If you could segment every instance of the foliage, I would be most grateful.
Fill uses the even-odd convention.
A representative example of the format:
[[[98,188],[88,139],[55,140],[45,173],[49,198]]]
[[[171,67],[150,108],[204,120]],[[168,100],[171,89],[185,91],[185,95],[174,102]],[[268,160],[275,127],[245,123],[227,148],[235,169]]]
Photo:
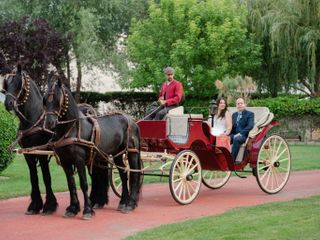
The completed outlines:
[[[238,75],[234,77],[231,77],[228,75],[224,77],[222,81],[219,80],[215,81],[215,85],[219,92],[220,97],[221,95],[228,96],[227,99],[228,103],[235,101],[237,98],[241,97],[246,100],[245,101],[247,104],[250,100],[251,94],[256,91],[256,86],[251,77],[247,76],[243,77]]]
[[[275,114],[275,118],[279,119],[281,118],[288,117],[292,116],[297,117],[305,115],[320,116],[320,98],[308,99],[310,98],[304,99],[300,99],[295,96],[284,96],[282,97],[273,98],[257,99],[251,100],[250,106],[265,106],[269,108],[271,112]]]
[[[96,107],[99,101],[109,102],[112,101],[117,100],[121,102],[128,102],[132,101],[141,102],[148,102],[153,101],[157,98],[157,94],[156,94],[152,92],[108,92],[104,93],[94,92],[81,92],[81,102],[85,102],[90,104]]]
[[[296,89],[300,90],[312,96],[320,96],[320,1],[308,0],[303,1],[299,0],[285,0],[281,1],[275,0],[248,0],[249,22],[249,27],[259,43],[263,45],[263,63],[260,70],[256,74],[261,80],[259,85],[261,90],[266,89],[274,96],[283,90]]]
[[[23,16],[28,16],[32,19],[44,18],[58,31],[65,37],[70,37],[70,41],[66,43],[68,48],[63,52],[65,59],[63,69],[57,69],[61,75],[67,72],[66,85],[70,85],[71,73],[70,62],[74,59],[77,65],[77,97],[81,86],[82,72],[94,66],[104,70],[112,69],[123,75],[127,74],[126,58],[124,50],[118,46],[119,39],[126,36],[131,23],[131,18],[134,17],[140,19],[145,17],[148,4],[148,0],[87,0],[83,1],[43,0],[8,0],[0,3],[3,11],[0,15],[0,22],[5,22],[20,18]]]
[[[91,92],[81,92],[80,98],[81,102],[88,103],[95,107],[98,107],[99,102],[112,103],[118,110],[123,111],[133,116],[137,119],[142,118],[146,112],[147,107],[153,102],[157,99],[158,94],[151,92],[109,92],[105,93]],[[202,113],[204,116],[208,116],[208,111],[209,101],[207,97],[196,96],[191,94],[185,95],[185,100],[183,103],[184,108],[186,113]]]
[[[260,63],[259,56],[260,46],[252,43],[251,38],[248,34],[245,26],[246,10],[240,5],[228,0],[211,1],[183,0],[164,0],[159,3],[150,3],[149,12],[149,17],[141,21],[136,21],[131,29],[131,34],[128,38],[128,50],[130,57],[134,64],[132,81],[121,83],[125,86],[142,89],[151,87],[154,91],[158,91],[164,78],[162,69],[170,64],[176,69],[176,77],[182,81],[186,92],[200,95],[211,96],[215,94],[214,81],[221,78],[225,75],[245,74],[256,68]]]
[[[8,147],[14,140],[17,127],[17,123],[14,119],[12,115],[11,115],[5,110],[4,106],[1,102],[0,105],[0,140],[1,138],[0,145],[0,173],[6,168],[7,168],[12,161],[14,154],[10,152],[9,153]]]
[[[259,107],[266,106],[275,114],[275,118],[279,119],[292,116],[297,117],[305,115],[316,116],[320,116],[320,98],[304,98],[298,95],[283,95],[276,98],[266,98],[258,99],[254,98],[250,100],[248,106],[255,106]],[[147,106],[148,105],[157,99],[157,94],[152,92],[109,92],[105,93],[89,92],[81,92],[81,102],[85,102],[97,107],[100,101],[107,102],[118,102],[119,109],[129,113],[133,115],[137,118],[141,117],[144,113]],[[217,99],[217,94],[210,97],[204,96],[199,96],[196,94],[187,94],[183,103],[184,108],[186,113],[200,113],[206,116],[208,115],[209,103],[211,99]],[[230,102],[228,106],[234,106],[234,102]]]
[[[64,60],[64,52],[68,43],[68,38],[65,37],[52,28],[46,20],[41,18],[35,19],[25,17],[17,21],[9,21],[0,25],[0,41],[1,63],[0,70],[7,66],[6,65],[12,68],[18,62],[22,63],[30,75],[37,83],[40,86],[45,84],[47,79],[47,71],[52,65],[61,70]]]

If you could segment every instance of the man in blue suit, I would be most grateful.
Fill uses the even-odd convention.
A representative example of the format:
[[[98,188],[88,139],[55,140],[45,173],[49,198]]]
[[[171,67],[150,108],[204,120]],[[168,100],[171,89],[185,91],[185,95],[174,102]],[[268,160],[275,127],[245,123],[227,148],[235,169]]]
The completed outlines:
[[[238,98],[236,101],[236,106],[238,111],[232,114],[232,125],[233,123],[232,129],[230,135],[232,146],[232,156],[234,160],[235,161],[241,145],[245,142],[248,136],[250,130],[253,128],[254,124],[254,113],[249,111],[245,109],[245,103],[243,98]]]

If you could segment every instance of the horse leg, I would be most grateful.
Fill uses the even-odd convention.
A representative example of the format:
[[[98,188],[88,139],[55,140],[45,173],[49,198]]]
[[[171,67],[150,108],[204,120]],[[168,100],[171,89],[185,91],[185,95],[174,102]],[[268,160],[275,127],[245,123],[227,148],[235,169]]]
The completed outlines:
[[[43,202],[40,194],[39,183],[38,181],[36,156],[29,155],[25,155],[25,157],[29,170],[30,179],[31,185],[31,202],[29,205],[25,214],[27,215],[31,215],[38,214],[43,207]]]
[[[122,213],[128,213],[133,210],[137,207],[138,200],[140,187],[141,186],[140,182],[141,176],[141,172],[137,172],[131,171],[130,174],[130,193],[129,200],[126,205],[125,209],[123,209]],[[131,169],[136,170],[140,170],[141,168],[140,157],[140,153],[135,153],[131,152],[129,153],[128,154],[128,158],[129,164]]]
[[[49,164],[48,157],[46,156],[41,156],[41,155],[38,157],[42,171],[43,180],[45,185],[46,191],[46,200],[43,207],[43,214],[51,214],[56,211],[58,204],[55,196],[52,189],[51,182],[51,176],[49,168]]]
[[[77,192],[75,182],[73,175],[73,169],[71,164],[68,164],[68,166],[63,166],[63,168],[65,172],[68,184],[68,187],[70,195],[70,205],[66,208],[66,212],[64,213],[64,217],[67,218],[74,217],[80,210],[80,206],[79,201],[77,196]]]
[[[93,166],[92,171],[91,178],[92,182],[91,189],[90,198],[92,205],[94,209],[98,209],[103,208],[105,204],[108,204],[108,190],[109,186],[108,175],[108,170],[102,168],[97,166]]]
[[[125,166],[123,162],[123,158],[122,155],[115,158],[114,161],[116,165],[121,167],[123,167],[121,168],[118,167],[118,169],[122,184],[122,192],[119,204],[117,210],[119,211],[123,211],[125,208],[129,200],[128,181],[128,174],[123,169]]]
[[[88,195],[88,185],[87,181],[86,174],[85,162],[81,160],[77,160],[76,163],[76,165],[79,177],[81,190],[82,190],[84,198],[84,207],[82,219],[86,220],[91,219],[94,214],[94,212],[91,205],[91,202]]]

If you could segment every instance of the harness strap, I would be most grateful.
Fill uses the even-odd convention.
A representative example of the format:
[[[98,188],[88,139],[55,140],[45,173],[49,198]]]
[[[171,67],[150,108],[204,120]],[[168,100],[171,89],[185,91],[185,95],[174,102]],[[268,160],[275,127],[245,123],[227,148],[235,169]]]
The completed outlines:
[[[88,116],[88,120],[92,123],[93,127],[92,131],[91,140],[93,142],[98,146],[100,145],[101,130],[98,122],[97,119],[90,116]]]
[[[19,130],[17,134],[16,140],[11,144],[10,143],[9,150],[12,151],[18,143],[21,145],[21,140],[25,137],[32,135],[39,132],[45,132],[52,135],[55,133],[50,130],[45,128],[43,123],[43,125],[41,127],[39,126],[45,116],[45,112],[42,113],[42,114],[36,122],[29,128],[25,130]]]

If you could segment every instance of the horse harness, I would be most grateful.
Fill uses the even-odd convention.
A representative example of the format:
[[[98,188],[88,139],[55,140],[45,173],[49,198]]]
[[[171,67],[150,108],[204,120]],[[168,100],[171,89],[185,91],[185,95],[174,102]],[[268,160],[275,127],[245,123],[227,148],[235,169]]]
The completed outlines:
[[[17,133],[15,141],[9,146],[9,150],[12,151],[19,142],[20,146],[22,143],[22,139],[25,137],[30,136],[39,132],[44,132],[50,135],[53,135],[53,132],[50,130],[45,128],[44,123],[45,125],[44,117],[45,119],[45,111],[43,111],[43,112],[39,118],[34,124],[29,120],[27,118],[24,114],[20,111],[19,106],[23,106],[27,101],[29,97],[30,93],[30,77],[24,72],[22,72],[22,85],[20,90],[17,95],[18,96],[15,96],[7,91],[7,81],[8,77],[12,76],[12,77],[16,75],[15,71],[14,73],[7,74],[5,79],[3,83],[3,91],[5,95],[5,96],[9,96],[13,98],[14,100],[14,109],[17,114],[26,121],[31,124],[32,124],[32,126],[25,130],[19,130]]]
[[[80,118],[73,119],[64,121],[59,121],[59,117],[60,118],[65,115],[68,109],[68,95],[63,84],[61,87],[62,91],[61,97],[59,101],[60,105],[59,111],[49,112],[45,113],[55,115],[58,117],[57,125],[62,124],[73,123],[69,130],[58,140],[54,142],[49,142],[47,146],[55,152],[55,149],[74,144],[80,145],[90,149],[89,159],[85,163],[90,166],[90,172],[92,172],[92,166],[94,165],[105,169],[105,166],[94,163],[94,160],[97,154],[97,153],[105,160],[109,163],[113,165],[126,171],[135,171],[134,169],[130,169],[125,162],[125,160],[129,152],[133,152],[137,153],[140,151],[136,148],[129,148],[128,146],[131,130],[128,118],[124,114],[117,112],[109,115],[120,115],[124,116],[127,120],[128,127],[127,128],[127,136],[126,147],[115,155],[108,154],[102,150],[99,146],[100,145],[101,131],[98,121],[99,116],[91,115],[89,114],[84,117],[89,120],[92,125],[92,129],[91,136],[89,141],[81,138],[81,125]],[[124,154],[125,155],[125,159],[123,159],[125,167],[119,166],[115,164],[113,160],[117,157]],[[52,101],[54,93],[53,90],[56,84],[55,82],[48,94],[48,101]],[[76,124],[77,132],[76,137],[69,136]]]

